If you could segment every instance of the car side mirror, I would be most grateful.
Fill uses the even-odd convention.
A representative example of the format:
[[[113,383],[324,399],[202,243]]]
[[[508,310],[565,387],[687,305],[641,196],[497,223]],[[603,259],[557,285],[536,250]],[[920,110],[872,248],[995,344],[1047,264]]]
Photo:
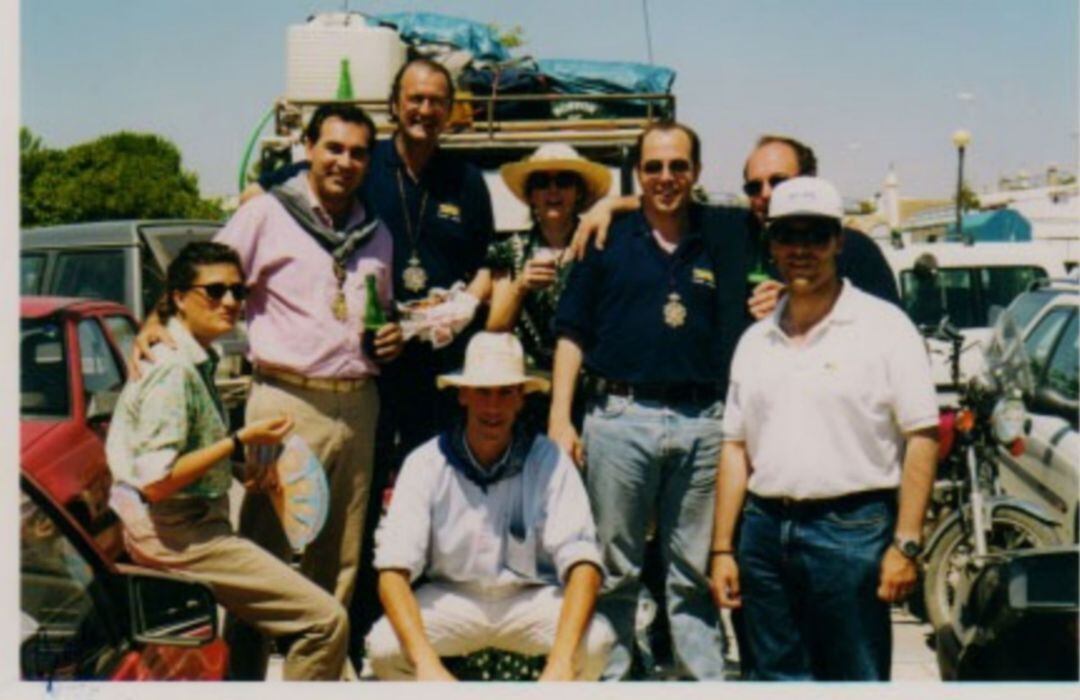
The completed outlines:
[[[174,646],[198,647],[213,641],[217,634],[217,606],[209,585],[174,575],[155,573],[125,573],[127,585],[132,635],[137,641]]]
[[[1070,399],[1054,389],[1046,386],[1041,386],[1036,391],[1032,399],[1032,411],[1039,413],[1048,413],[1062,418],[1076,428],[1078,423],[1078,411],[1080,411],[1080,402],[1076,399]]]

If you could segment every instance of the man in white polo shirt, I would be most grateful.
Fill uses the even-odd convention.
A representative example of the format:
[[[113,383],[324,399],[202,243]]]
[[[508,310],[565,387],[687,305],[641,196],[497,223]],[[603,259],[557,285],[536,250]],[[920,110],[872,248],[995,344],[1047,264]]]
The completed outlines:
[[[605,618],[592,614],[602,577],[601,560],[589,503],[581,477],[570,458],[549,439],[516,424],[527,391],[548,389],[548,380],[525,375],[522,344],[511,334],[479,333],[468,344],[463,372],[439,376],[439,387],[457,387],[466,415],[464,423],[423,444],[408,456],[396,481],[390,506],[376,533],[375,567],[379,572],[379,594],[386,613],[367,638],[367,652],[376,676],[385,679],[454,680],[440,657],[463,656],[489,647],[531,656],[546,655],[548,660],[539,680],[597,679],[602,671],[615,636]],[[414,592],[411,585],[423,574],[428,580]]]
[[[888,680],[891,660],[889,605],[907,595],[915,584],[922,523],[934,477],[938,412],[925,346],[912,323],[896,307],[864,293],[836,274],[836,258],[841,246],[842,201],[834,186],[818,178],[798,177],[777,186],[771,199],[767,232],[770,249],[790,293],[775,311],[744,333],[734,356],[724,422],[724,441],[718,475],[711,579],[719,606],[744,608],[748,642],[755,661],[754,678],[761,680]],[[743,517],[737,547],[733,534],[740,509]]]

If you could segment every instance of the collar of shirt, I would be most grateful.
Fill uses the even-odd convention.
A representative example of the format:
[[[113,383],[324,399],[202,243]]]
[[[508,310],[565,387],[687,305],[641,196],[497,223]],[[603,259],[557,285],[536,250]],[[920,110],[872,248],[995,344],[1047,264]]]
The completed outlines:
[[[411,182],[418,185],[422,185],[437,172],[443,151],[440,147],[436,148],[415,181],[408,175],[408,171],[402,158],[396,147],[396,134],[382,143],[386,144],[382,154],[384,162],[391,168],[390,172],[396,172],[399,168],[406,177],[406,182]]]
[[[694,253],[703,244],[702,225],[703,212],[700,205],[690,204],[687,215],[687,224],[672,255],[684,257]],[[639,209],[631,215],[633,223],[633,229],[636,234],[648,238],[656,246],[658,250],[662,250],[659,243],[652,241],[653,233],[653,228],[644,214],[643,210]]]
[[[833,324],[840,324],[849,323],[854,320],[853,296],[850,290],[850,281],[846,279],[841,279],[841,292],[829,313],[810,330],[807,340],[812,340],[825,332],[827,328]],[[789,295],[785,295],[768,319],[768,334],[773,337],[786,342],[788,338],[781,325],[782,315],[789,301]]]
[[[466,478],[474,483],[485,492],[490,485],[513,476],[521,472],[535,436],[528,435],[521,424],[515,425],[510,444],[504,453],[493,465],[485,467],[477,461],[467,443],[463,421],[439,436],[439,448],[449,464]]]
[[[216,371],[220,358],[212,347],[203,347],[180,320],[174,316],[166,323],[166,328],[175,341],[179,352],[195,366],[222,416],[226,416],[214,382]]]
[[[351,209],[344,226],[338,228],[332,217],[324,207],[311,186],[309,171],[304,174],[305,189],[312,211],[317,215],[324,225],[340,237],[344,237],[344,232],[360,226],[364,222],[365,210],[358,198],[353,197]]]

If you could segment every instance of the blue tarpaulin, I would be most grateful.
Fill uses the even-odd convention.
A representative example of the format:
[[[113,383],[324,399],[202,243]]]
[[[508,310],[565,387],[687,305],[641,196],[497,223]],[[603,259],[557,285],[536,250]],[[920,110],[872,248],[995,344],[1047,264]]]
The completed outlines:
[[[966,214],[962,216],[963,231],[966,236],[970,235],[976,242],[1020,242],[1032,240],[1032,228],[1030,222],[1020,213],[1010,208],[991,211]],[[960,240],[954,223],[947,227],[946,240]]]
[[[537,62],[541,72],[551,78],[554,91],[558,93],[573,94],[601,93],[606,94],[644,93],[669,93],[675,78],[675,72],[669,68],[629,62],[616,62],[570,59],[542,59]]]
[[[409,43],[444,43],[470,51],[476,59],[487,61],[501,62],[510,60],[511,56],[490,26],[469,20],[434,13],[416,12],[401,12],[376,15],[370,19],[381,24],[391,24],[396,27],[403,40]]]

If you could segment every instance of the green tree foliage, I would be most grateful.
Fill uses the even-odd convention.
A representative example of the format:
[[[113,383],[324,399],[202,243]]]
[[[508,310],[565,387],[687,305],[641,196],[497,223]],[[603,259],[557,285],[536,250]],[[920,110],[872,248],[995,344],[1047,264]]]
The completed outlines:
[[[981,206],[978,196],[974,190],[969,186],[967,182],[963,182],[960,192],[960,203],[962,211],[968,211],[979,210]],[[954,194],[953,201],[955,205],[956,200],[956,196]]]
[[[169,141],[157,135],[120,132],[63,150],[48,149],[27,129],[20,133],[22,226],[29,226],[133,218],[223,218],[219,203],[201,198],[195,174],[182,170],[180,151]]]
[[[526,44],[525,34],[522,26],[518,25],[504,29],[497,23],[488,24],[494,32],[501,43],[509,50],[521,47]]]

